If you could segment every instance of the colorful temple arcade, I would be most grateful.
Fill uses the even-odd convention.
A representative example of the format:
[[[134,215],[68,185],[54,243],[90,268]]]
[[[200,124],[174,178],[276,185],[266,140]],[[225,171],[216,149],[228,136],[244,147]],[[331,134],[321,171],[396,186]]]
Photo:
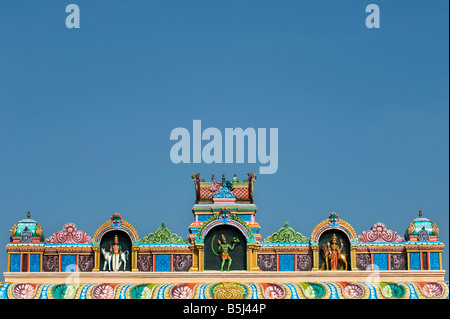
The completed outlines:
[[[433,298],[444,299],[449,297],[448,281],[444,281],[445,272],[442,268],[442,252],[445,246],[439,239],[439,227],[419,212],[419,216],[410,222],[403,237],[380,222],[358,235],[350,224],[333,211],[314,228],[309,237],[297,232],[287,223],[275,233],[263,239],[257,219],[257,209],[253,197],[253,185],[257,176],[250,173],[242,183],[235,177],[228,182],[223,174],[221,181],[216,181],[214,174],[209,182],[200,179],[200,174],[192,175],[196,196],[193,208],[193,222],[189,225],[186,239],[170,231],[164,223],[152,233],[140,237],[133,226],[116,213],[99,226],[92,237],[72,223],[65,224],[59,231],[46,238],[40,224],[29,215],[12,226],[10,242],[6,245],[8,264],[4,282],[0,284],[0,299],[70,299],[109,298],[127,299],[164,298],[223,298],[376,299],[388,298],[409,299]]]

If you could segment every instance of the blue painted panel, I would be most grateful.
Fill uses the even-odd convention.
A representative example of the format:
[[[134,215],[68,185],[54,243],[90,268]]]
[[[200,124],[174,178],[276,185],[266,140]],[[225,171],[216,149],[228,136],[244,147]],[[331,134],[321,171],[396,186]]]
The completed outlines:
[[[378,270],[388,270],[388,254],[386,253],[376,253],[372,256],[374,256],[374,265],[376,266],[375,269]]]
[[[10,257],[10,272],[20,272],[21,270],[21,254],[11,254]]]
[[[204,214],[200,215],[201,214],[197,215],[197,218],[199,222],[203,222],[210,218],[213,215],[211,214]]]
[[[243,220],[247,222],[250,222],[252,217],[252,214],[235,214]]]
[[[420,255],[420,253],[410,253],[410,270],[421,270]]]
[[[430,252],[430,270],[440,270],[439,255],[439,253],[437,252]]]
[[[74,272],[76,268],[76,255],[61,255],[61,271],[64,272]]]
[[[40,255],[38,254],[31,254],[29,255],[30,259],[30,272],[39,272],[40,270]]]
[[[294,271],[295,269],[295,255],[293,254],[280,254],[279,257],[279,270],[282,271]]]
[[[171,255],[169,254],[157,254],[159,255],[155,255],[156,261],[156,266],[155,271],[158,272],[170,272],[171,270]]]
[[[199,229],[199,227],[191,227],[193,228],[189,228],[189,233],[192,234],[197,234]]]

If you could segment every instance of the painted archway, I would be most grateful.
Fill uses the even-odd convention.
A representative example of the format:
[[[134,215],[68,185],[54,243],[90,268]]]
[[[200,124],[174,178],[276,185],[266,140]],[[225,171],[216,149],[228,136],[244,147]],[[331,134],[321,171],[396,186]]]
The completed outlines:
[[[223,208],[219,213],[212,216],[202,224],[194,240],[194,244],[191,248],[193,252],[193,265],[190,271],[216,270],[220,269],[220,262],[218,267],[214,266],[214,262],[221,261],[217,253],[217,247],[215,247],[216,254],[213,253],[214,241],[218,241],[217,236],[221,237],[223,233],[229,243],[235,237],[239,238],[240,244],[235,245],[236,253],[236,257],[240,260],[231,266],[230,270],[242,270],[253,271],[260,270],[257,264],[257,258],[256,253],[260,246],[256,243],[256,239],[247,223],[236,215],[231,213],[227,208]],[[232,252],[229,254],[232,256]]]
[[[131,224],[121,218],[120,214],[114,213],[111,218],[99,227],[96,231],[93,237],[94,264],[94,268],[93,271],[98,271],[103,270],[103,259],[101,251],[101,248],[108,249],[106,241],[109,241],[117,235],[121,243],[124,247],[123,250],[129,250],[129,260],[127,261],[128,265],[125,270],[138,271],[137,266],[137,253],[139,249],[139,238],[136,230]]]
[[[320,254],[320,246],[329,241],[334,234],[343,240],[344,249],[347,256],[349,266],[349,270],[359,270],[356,266],[356,251],[358,244],[357,234],[351,225],[345,221],[339,218],[338,213],[332,212],[327,219],[317,225],[312,232],[311,237],[311,248],[313,252],[313,262],[314,264],[312,270],[319,270],[322,265],[323,260]]]
[[[247,270],[246,259],[246,250],[247,242],[242,232],[236,227],[232,225],[219,225],[209,231],[205,238],[204,245],[204,270],[221,270],[222,257],[219,248],[219,240],[221,244],[230,244],[232,248],[228,248],[228,260],[225,260],[223,269],[227,270],[229,265],[230,266],[229,270]]]
[[[245,221],[240,218],[234,214],[231,214],[229,210],[225,208],[221,210],[218,214],[215,214],[203,223],[198,232],[198,234],[194,240],[198,243],[203,243],[209,231],[215,227],[223,225],[228,225],[233,226],[239,230],[245,238],[248,243],[256,243],[256,238],[253,234],[250,228]]]

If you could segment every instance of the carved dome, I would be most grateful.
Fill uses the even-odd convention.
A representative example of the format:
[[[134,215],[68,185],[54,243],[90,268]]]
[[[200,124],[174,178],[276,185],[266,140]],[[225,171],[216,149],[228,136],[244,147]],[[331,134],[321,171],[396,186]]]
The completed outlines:
[[[43,242],[44,238],[42,227],[39,223],[32,219],[31,220],[30,211],[27,212],[27,218],[19,221],[12,226],[10,234],[11,234],[11,242],[24,243],[39,242]]]
[[[427,218],[422,217],[422,211],[419,210],[419,217],[414,219],[410,224],[405,234],[405,238],[410,241],[438,241],[439,230],[438,226],[433,222]]]

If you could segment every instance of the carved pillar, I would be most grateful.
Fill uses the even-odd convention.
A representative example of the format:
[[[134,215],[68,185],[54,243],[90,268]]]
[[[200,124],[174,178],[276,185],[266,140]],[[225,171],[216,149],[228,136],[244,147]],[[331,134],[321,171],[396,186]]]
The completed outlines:
[[[197,246],[198,252],[199,268],[198,266],[199,271],[204,271],[204,244],[199,244]]]
[[[193,245],[189,245],[190,250],[191,248],[192,254],[192,265],[188,272],[191,272],[204,271],[204,244],[198,244],[198,243]]]
[[[247,244],[247,271],[261,271],[261,270],[257,264],[257,252],[261,246],[262,245],[254,244]]]
[[[190,269],[189,268],[189,272],[198,272],[199,270],[199,261],[198,250],[196,247],[196,245],[189,245],[189,249],[191,250],[192,254],[192,265]]]
[[[137,262],[138,258],[139,247],[138,245],[134,245],[133,247],[132,245],[132,250],[131,267],[131,271],[134,272],[138,272],[139,270],[137,266]]]
[[[351,263],[351,270],[359,270],[356,264],[356,253],[358,245],[350,245],[351,253],[350,251]]]
[[[319,245],[311,245],[310,247],[313,253],[313,264],[312,271],[318,271],[319,269]]]
[[[92,247],[94,254],[94,267],[92,271],[94,272],[98,272],[100,268],[100,246],[94,246]]]

